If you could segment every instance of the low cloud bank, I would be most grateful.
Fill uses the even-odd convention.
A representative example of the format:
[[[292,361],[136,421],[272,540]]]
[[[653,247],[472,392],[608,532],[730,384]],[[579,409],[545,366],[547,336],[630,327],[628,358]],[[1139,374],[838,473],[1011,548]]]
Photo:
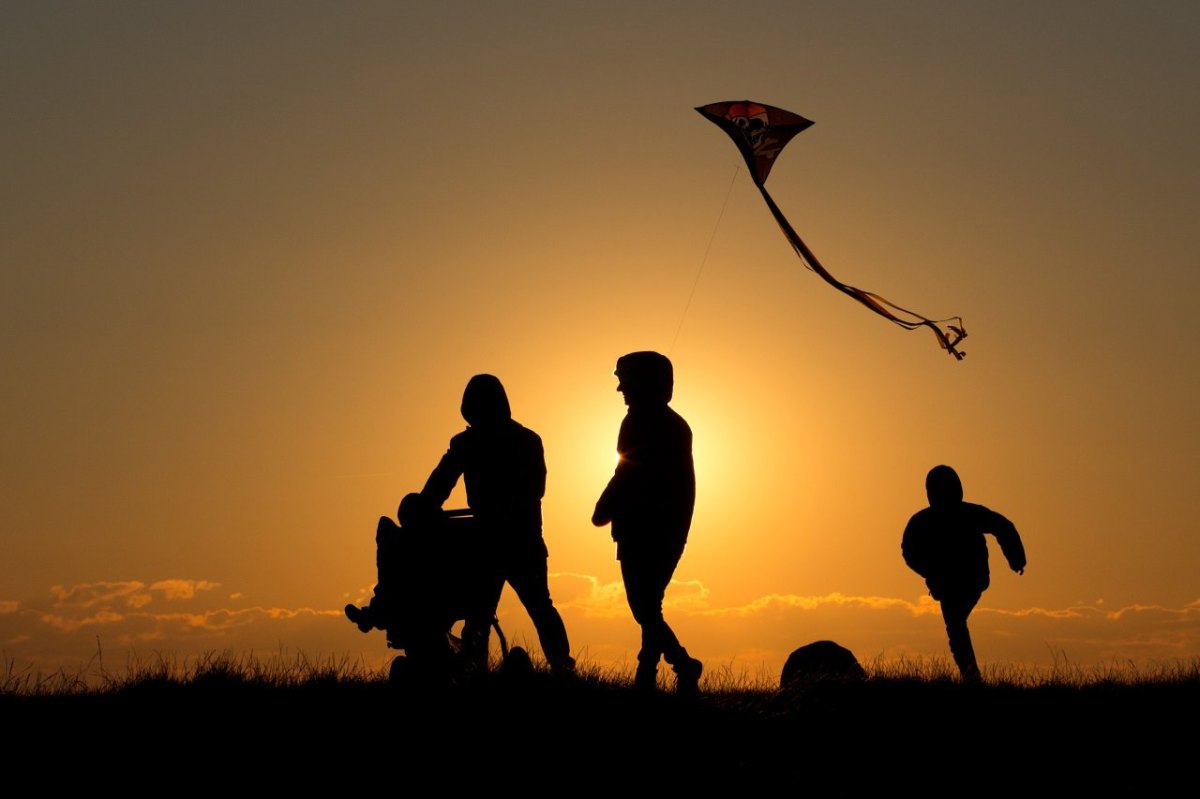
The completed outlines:
[[[42,599],[0,599],[0,645],[11,660],[39,668],[59,668],[89,662],[100,648],[141,657],[162,653],[186,656],[215,651],[277,653],[282,650],[353,658],[379,665],[391,655],[380,632],[363,635],[344,619],[340,606],[286,607],[249,603],[241,592],[224,590],[217,581],[174,578],[152,581],[122,580],[51,586]],[[699,580],[672,582],[664,604],[666,616],[691,652],[717,669],[769,678],[777,674],[790,650],[814,640],[833,639],[852,649],[862,660],[946,657],[948,653],[938,605],[927,596],[913,599],[833,593],[817,596],[771,593],[739,605],[723,604]],[[1200,656],[1200,599],[1178,608],[1146,603],[1108,609],[1102,603],[1008,609],[986,607],[986,598],[970,619],[980,662],[1083,666],[1133,662],[1140,666]],[[590,574],[553,573],[551,590],[566,622],[574,650],[593,664],[631,669],[638,644],[638,629],[629,614],[621,582],[603,582]],[[510,641],[538,650],[536,633],[519,603],[507,589],[498,613]]]
[[[938,604],[927,595],[913,598],[832,593],[822,595],[768,594],[739,605],[721,605],[701,582],[672,582],[663,606],[669,622],[692,652],[725,664],[734,670],[777,674],[788,654],[797,647],[815,640],[832,639],[852,649],[861,659],[948,658],[948,646]],[[972,633],[981,662],[1026,664],[1032,666],[1101,666],[1119,662],[1152,668],[1159,662],[1200,657],[1200,598],[1180,608],[1144,603],[1109,609],[1100,602],[1055,608],[1033,606],[1015,610],[987,607],[987,595],[971,617]],[[585,640],[583,632],[597,627],[594,639],[611,655],[619,650],[619,660],[631,662],[638,644],[638,630],[631,619],[620,582],[602,583],[589,575],[554,574],[552,591],[566,618],[573,642]],[[522,630],[523,614],[515,603],[508,609],[516,627],[532,638],[532,628]],[[624,647],[615,647],[604,636],[620,636]]]

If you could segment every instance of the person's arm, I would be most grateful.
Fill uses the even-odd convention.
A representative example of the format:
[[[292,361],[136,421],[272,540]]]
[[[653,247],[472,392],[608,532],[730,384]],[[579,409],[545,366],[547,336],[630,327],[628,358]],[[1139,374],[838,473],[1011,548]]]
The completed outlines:
[[[990,511],[989,530],[995,537],[1011,569],[1015,572],[1022,575],[1027,565],[1026,555],[1021,538],[1014,524],[1004,516],[994,511]]]
[[[922,577],[928,579],[931,569],[925,530],[925,526],[922,522],[920,512],[911,517],[904,531],[901,545],[903,558],[908,567]]]
[[[624,454],[629,448],[628,440],[629,436],[629,417],[627,416],[622,422],[618,438],[617,447],[619,458],[613,474],[598,500],[592,516],[592,522],[595,526],[599,527],[609,524],[618,510],[624,492],[624,486],[629,479],[630,463]]]
[[[420,494],[440,508],[448,498],[463,473],[462,461],[452,440],[450,447],[430,475]]]
[[[544,498],[546,489],[547,471],[543,442],[540,437],[534,434],[534,439],[536,443],[536,461],[537,467],[534,477],[535,481],[534,492],[539,500]]]
[[[595,506],[591,521],[595,526],[600,527],[609,524],[612,520],[612,511],[615,476],[610,481],[602,493]]]
[[[603,526],[611,522],[615,516],[621,512],[623,505],[627,505],[630,492],[630,484],[635,478],[636,469],[630,461],[623,456],[614,470],[614,474],[606,486],[596,504],[592,519],[592,523],[597,526]]]

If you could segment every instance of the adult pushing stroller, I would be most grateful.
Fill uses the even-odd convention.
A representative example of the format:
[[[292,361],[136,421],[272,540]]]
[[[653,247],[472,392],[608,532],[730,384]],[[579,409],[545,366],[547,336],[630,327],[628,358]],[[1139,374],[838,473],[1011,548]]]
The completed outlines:
[[[450,632],[457,621],[466,620],[466,625],[491,626],[495,628],[507,666],[529,658],[519,646],[510,651],[495,614],[494,602],[499,593],[490,541],[483,535],[470,510],[440,510],[420,494],[409,494],[401,501],[398,512],[399,525],[389,517],[380,517],[376,532],[378,580],[371,602],[362,608],[347,604],[345,613],[364,633],[376,628],[386,632],[388,647],[403,650],[405,655],[392,660],[391,675],[394,680],[409,675],[417,678],[448,679],[473,667],[486,666],[486,652],[483,663],[464,650],[461,641]]]

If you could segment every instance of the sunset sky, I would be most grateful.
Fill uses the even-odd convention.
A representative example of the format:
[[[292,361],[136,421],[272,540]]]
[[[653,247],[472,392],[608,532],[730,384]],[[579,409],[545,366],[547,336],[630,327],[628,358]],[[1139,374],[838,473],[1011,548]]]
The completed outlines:
[[[86,663],[101,641],[108,663],[160,653],[280,651],[384,660],[383,633],[362,635],[341,616],[344,603],[368,598],[374,579],[374,522],[422,484],[462,422],[458,404],[469,376],[489,371],[505,382],[516,419],[543,436],[549,472],[544,511],[553,593],[580,659],[632,667],[639,633],[625,605],[610,535],[588,521],[610,472],[623,406],[611,371],[621,353],[656,348],[675,362],[675,407],[694,428],[699,497],[689,545],[668,596],[667,619],[707,667],[774,675],[790,650],[816,639],[835,639],[865,660],[948,654],[941,619],[898,549],[906,519],[925,504],[924,473],[941,462],[959,470],[968,498],[1006,514],[1022,533],[1031,563],[1023,578],[1010,573],[992,540],[993,581],[971,623],[982,664],[1148,662],[1200,655],[1200,263],[1200,5],[1193,2],[536,2],[532,3],[0,3],[0,156],[3,160],[0,435],[0,651],[20,668]],[[969,334],[957,363],[926,330],[903,332],[804,270],[771,218],[729,139],[692,108],[746,97],[814,119],[781,155],[767,186],[800,235],[836,277],[932,317],[962,316]],[[506,591],[500,619],[514,641],[537,646],[526,614]]]

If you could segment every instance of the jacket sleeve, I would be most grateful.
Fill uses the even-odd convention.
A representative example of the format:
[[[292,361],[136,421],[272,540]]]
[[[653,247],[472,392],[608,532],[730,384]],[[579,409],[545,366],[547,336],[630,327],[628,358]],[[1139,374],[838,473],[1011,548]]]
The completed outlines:
[[[932,569],[925,526],[922,522],[921,514],[917,513],[911,517],[904,531],[902,539],[902,555],[906,564],[911,569],[923,578],[929,579]]]
[[[592,518],[592,523],[597,526],[609,524],[620,511],[624,498],[627,493],[626,486],[630,477],[630,464],[625,456],[625,451],[628,447],[628,437],[629,421],[627,416],[622,422],[618,437],[617,448],[619,459],[613,474],[598,500]]]
[[[1017,572],[1023,571],[1027,564],[1026,556],[1022,541],[1014,524],[1000,513],[990,511],[989,530],[995,537],[1011,569]]]
[[[621,504],[622,484],[626,480],[619,463],[615,472],[596,503],[592,519],[593,525],[602,526],[610,523],[618,512]]]
[[[539,500],[544,498],[546,489],[547,471],[543,442],[540,437],[534,434],[535,449],[536,453],[535,460],[534,488],[534,492]]]
[[[463,473],[462,460],[452,441],[450,446],[430,475],[421,493],[426,498],[440,507],[448,498]]]

